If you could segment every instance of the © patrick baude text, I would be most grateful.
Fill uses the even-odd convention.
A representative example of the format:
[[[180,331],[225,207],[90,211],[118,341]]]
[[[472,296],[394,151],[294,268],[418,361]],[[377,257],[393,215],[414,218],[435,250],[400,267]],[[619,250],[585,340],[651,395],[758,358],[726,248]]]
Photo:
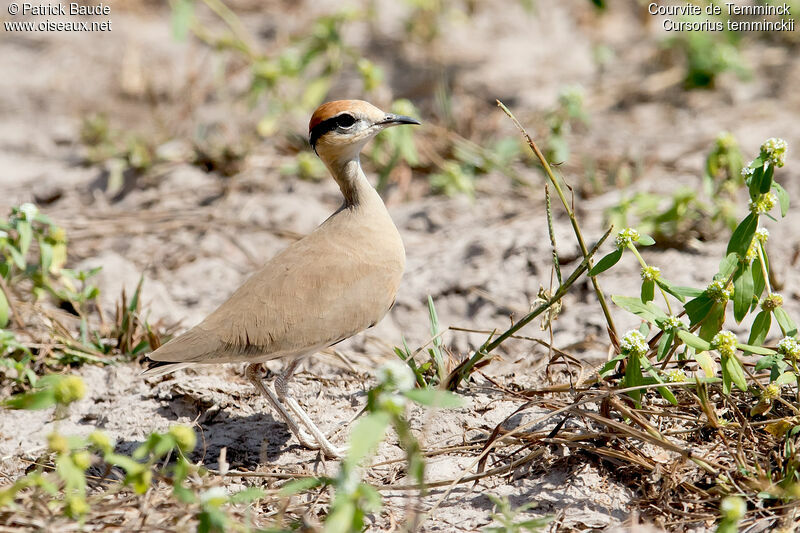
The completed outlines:
[[[21,32],[39,32],[70,31],[75,32],[112,31],[112,21],[108,19],[102,20],[91,20],[96,17],[108,17],[111,13],[111,6],[105,3],[91,4],[83,4],[75,2],[67,3],[46,3],[10,2],[7,8],[7,13],[12,17],[21,16],[26,20],[12,20],[4,21],[4,27],[6,31]],[[49,17],[67,17],[68,20],[53,19]]]
[[[712,3],[705,6],[689,3],[673,5],[662,5],[656,2],[650,2],[647,8],[651,15],[670,17],[664,19],[662,26],[667,31],[795,31],[795,21],[792,17],[791,7],[788,3],[776,4],[741,5],[731,2],[720,4]]]

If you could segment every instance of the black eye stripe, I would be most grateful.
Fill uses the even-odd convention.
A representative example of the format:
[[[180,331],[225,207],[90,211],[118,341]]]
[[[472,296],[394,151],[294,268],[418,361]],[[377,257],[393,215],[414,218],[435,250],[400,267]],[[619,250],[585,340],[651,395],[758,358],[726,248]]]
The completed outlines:
[[[341,125],[339,120],[345,117],[350,117],[352,121],[351,125],[355,123],[355,119],[350,114],[341,114],[325,120],[316,125],[311,131],[309,135],[309,142],[312,148],[314,148],[319,138],[329,132],[335,130],[339,127],[349,127]]]

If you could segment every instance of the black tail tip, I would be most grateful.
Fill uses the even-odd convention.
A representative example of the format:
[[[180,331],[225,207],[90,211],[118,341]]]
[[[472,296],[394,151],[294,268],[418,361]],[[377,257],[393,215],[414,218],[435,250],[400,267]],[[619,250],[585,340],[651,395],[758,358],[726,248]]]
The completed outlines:
[[[145,372],[149,371],[154,370],[161,367],[171,365],[176,363],[164,361],[157,361],[153,360],[146,356],[142,359],[142,364],[146,366]]]

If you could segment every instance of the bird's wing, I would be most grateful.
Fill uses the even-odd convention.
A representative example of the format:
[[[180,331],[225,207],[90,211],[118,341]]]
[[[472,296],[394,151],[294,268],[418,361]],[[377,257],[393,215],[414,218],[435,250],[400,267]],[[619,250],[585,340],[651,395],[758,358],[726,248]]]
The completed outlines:
[[[393,302],[402,275],[404,256],[399,238],[383,246],[375,241],[369,230],[359,237],[347,231],[317,231],[293,244],[276,256],[250,278],[224,303],[200,324],[152,353],[149,357],[155,361],[207,363],[245,361],[304,354],[338,342],[372,326],[384,316]]]

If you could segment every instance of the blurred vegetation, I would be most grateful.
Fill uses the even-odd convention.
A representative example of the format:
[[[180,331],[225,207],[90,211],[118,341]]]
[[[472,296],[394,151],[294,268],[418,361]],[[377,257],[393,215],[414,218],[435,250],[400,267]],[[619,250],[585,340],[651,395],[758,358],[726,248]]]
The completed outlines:
[[[88,362],[109,364],[116,360],[133,358],[159,345],[167,330],[160,325],[154,328],[142,317],[140,309],[141,279],[129,302],[124,290],[112,321],[107,320],[98,301],[99,291],[91,280],[101,269],[77,270],[65,268],[68,256],[66,232],[32,204],[28,203],[12,209],[9,217],[0,221],[0,385],[24,390],[36,385],[37,377],[47,368],[56,368]],[[47,327],[37,325],[42,319],[29,323],[28,316],[42,316]],[[13,321],[14,331],[9,330]]]
[[[737,195],[745,186],[742,170],[744,163],[738,143],[731,133],[723,132],[717,138],[713,147],[706,157],[705,171],[702,177],[702,187],[698,188],[683,186],[678,188],[670,195],[645,192],[638,192],[628,197],[624,197],[619,204],[607,210],[606,215],[608,222],[616,227],[636,227],[655,238],[661,246],[683,248],[697,240],[705,241],[714,238],[724,227],[731,231],[736,225],[736,207]]]

